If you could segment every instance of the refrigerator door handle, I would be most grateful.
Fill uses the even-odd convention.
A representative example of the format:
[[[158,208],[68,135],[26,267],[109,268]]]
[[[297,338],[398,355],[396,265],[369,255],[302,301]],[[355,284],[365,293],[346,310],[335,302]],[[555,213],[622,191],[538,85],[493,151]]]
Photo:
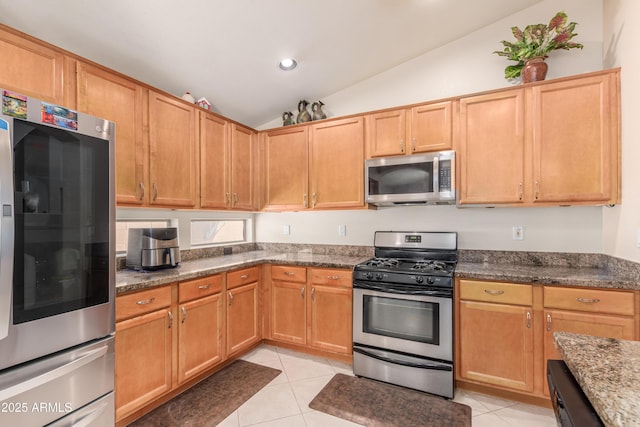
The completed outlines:
[[[13,272],[14,240],[14,214],[13,199],[14,195],[13,180],[13,157],[9,127],[9,123],[0,117],[0,341],[8,336],[11,313]]]

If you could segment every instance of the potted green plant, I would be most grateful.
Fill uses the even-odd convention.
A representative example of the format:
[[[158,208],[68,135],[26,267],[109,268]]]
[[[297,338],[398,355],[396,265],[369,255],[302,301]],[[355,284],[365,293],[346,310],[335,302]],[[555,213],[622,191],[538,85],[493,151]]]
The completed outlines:
[[[573,32],[577,23],[569,21],[565,12],[559,11],[551,20],[548,25],[543,24],[527,25],[523,31],[516,27],[512,27],[512,32],[515,38],[515,42],[503,40],[504,50],[493,52],[512,61],[517,61],[516,65],[510,65],[505,68],[505,79],[512,79],[522,76],[522,80],[526,83],[530,81],[543,80],[546,74],[547,64],[543,62],[551,51],[559,49],[569,50],[575,48],[583,49],[583,44],[569,41],[578,34]],[[523,71],[528,62],[533,70],[531,74],[527,70]]]

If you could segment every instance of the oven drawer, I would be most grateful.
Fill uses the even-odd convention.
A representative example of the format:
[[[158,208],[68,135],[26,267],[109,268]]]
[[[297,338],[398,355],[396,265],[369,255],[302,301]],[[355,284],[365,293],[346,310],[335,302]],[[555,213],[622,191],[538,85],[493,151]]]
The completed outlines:
[[[466,300],[521,305],[532,306],[532,285],[506,283],[485,281],[459,280],[460,300]]]
[[[633,316],[635,311],[634,306],[634,294],[630,292],[607,290],[576,288],[569,288],[544,286],[544,308],[550,308],[575,310],[598,313],[603,313]]]
[[[306,267],[300,267],[280,265],[271,265],[271,276],[272,280],[277,280],[282,281],[293,282],[306,283]]]
[[[324,269],[312,268],[310,271],[310,279],[311,283],[315,284],[330,285],[346,287],[351,287],[353,279],[351,270],[339,269]]]

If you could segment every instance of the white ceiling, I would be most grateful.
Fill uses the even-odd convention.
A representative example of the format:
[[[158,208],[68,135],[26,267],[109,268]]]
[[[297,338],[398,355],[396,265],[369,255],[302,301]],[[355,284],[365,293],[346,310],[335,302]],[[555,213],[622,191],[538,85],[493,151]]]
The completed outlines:
[[[0,22],[180,97],[187,90],[197,98],[204,95],[213,105],[214,111],[245,124],[256,127],[279,116],[296,105],[299,99],[318,100],[534,4],[542,0],[214,0],[55,0],[0,0]],[[284,72],[277,67],[279,59],[288,56],[296,58],[300,65],[294,71]]]

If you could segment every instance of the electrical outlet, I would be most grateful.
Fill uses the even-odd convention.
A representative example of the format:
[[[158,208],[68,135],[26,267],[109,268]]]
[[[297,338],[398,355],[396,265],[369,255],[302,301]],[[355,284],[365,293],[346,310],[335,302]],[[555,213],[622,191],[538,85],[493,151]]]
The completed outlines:
[[[339,225],[338,230],[338,235],[342,237],[346,236],[346,225]]]
[[[284,225],[283,228],[283,234],[286,235],[290,235],[291,233],[291,229],[290,225]]]
[[[512,239],[515,240],[523,240],[524,238],[524,230],[522,226],[513,226],[512,233]]]

